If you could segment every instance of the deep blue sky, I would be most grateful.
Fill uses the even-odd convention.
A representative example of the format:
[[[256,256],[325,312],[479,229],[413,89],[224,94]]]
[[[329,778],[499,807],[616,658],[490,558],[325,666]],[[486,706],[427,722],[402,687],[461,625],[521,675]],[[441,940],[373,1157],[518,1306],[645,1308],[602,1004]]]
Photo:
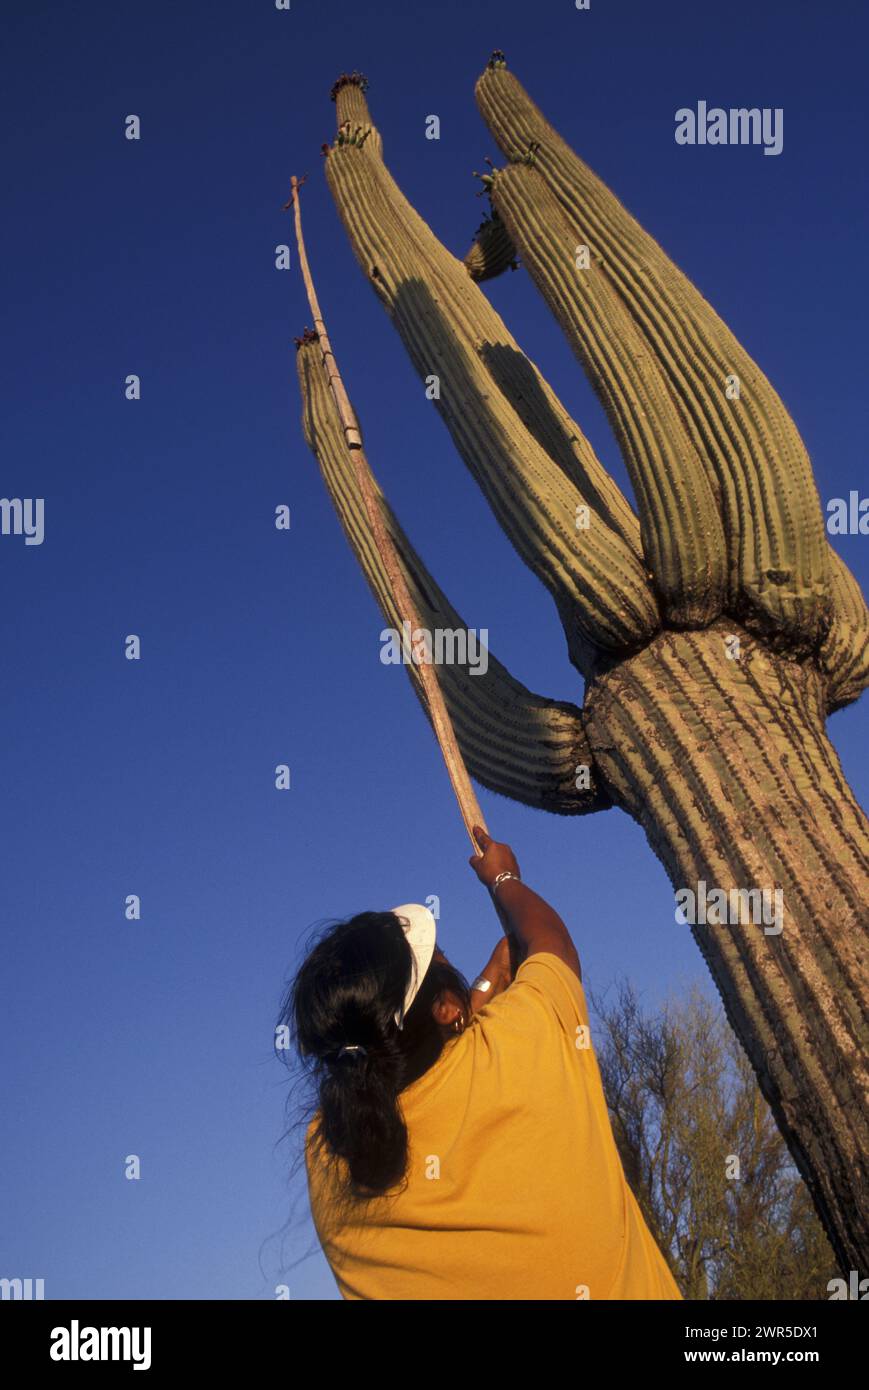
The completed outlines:
[[[492,47],[500,47],[546,113],[700,286],[775,382],[811,449],[823,498],[866,487],[866,8],[859,4],[596,0],[587,14],[565,1],[418,4],[296,0],[286,14],[267,1],[53,5],[6,3],[3,262],[9,304],[0,492],[46,499],[46,539],[40,548],[0,536],[3,605],[2,1046],[3,1181],[0,1185],[0,1276],[45,1277],[47,1297],[271,1297],[278,1275],[276,1233],[288,1215],[282,1107],[287,1083],[271,1052],[275,1010],[301,940],[316,920],[440,894],[442,945],[470,977],[483,965],[500,928],[467,863],[469,849],[435,746],[403,671],[379,664],[380,616],[354,563],[302,435],[292,340],[309,318],[298,273],[274,270],[274,244],[292,238],[284,203],[291,173],[309,173],[304,209],[311,261],[339,361],[365,428],[370,459],[409,532],[470,625],[489,628],[491,649],[533,690],[581,700],[552,603],[497,529],[347,248],[322,175],[319,147],[334,128],[329,86],[343,68],[362,68],[393,173],[445,242],[462,255],[483,210],[471,172],[497,151],[475,109],[472,86]],[[592,990],[629,974],[651,1005],[707,975],[687,929],[675,926],[670,887],[638,828],[618,811],[580,821],[548,817],[481,793],[492,833],[513,843],[526,875],[570,922]],[[491,298],[620,478],[625,478],[603,416],[532,286],[518,273],[493,284]],[[677,148],[673,112],[697,102],[784,107],[784,153],[772,159],[756,148]],[[859,796],[867,801],[865,705],[835,715],[831,731]],[[289,1276],[293,1298],[334,1297],[332,1280],[318,1255]],[[867,586],[869,537],[843,538],[836,545]],[[292,791],[274,791],[273,767],[291,764]],[[127,373],[142,375],[142,401],[123,400]],[[124,920],[126,894],[142,895],[142,922]],[[124,660],[125,634],[142,636],[143,660]],[[292,506],[290,534],[272,528],[279,502]],[[123,1159],[141,1155],[142,1181],[124,1180]],[[128,112],[142,118],[140,143],[122,137]],[[306,1247],[303,1226],[283,1243],[288,1260]],[[441,141],[423,138],[427,114],[441,115]]]

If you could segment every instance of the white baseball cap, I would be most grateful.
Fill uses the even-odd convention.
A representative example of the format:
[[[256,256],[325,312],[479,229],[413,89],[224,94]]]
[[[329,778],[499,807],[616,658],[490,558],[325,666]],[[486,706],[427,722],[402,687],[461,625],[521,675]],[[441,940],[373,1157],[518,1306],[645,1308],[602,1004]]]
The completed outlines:
[[[399,1028],[403,1028],[403,1021],[421,985],[433,958],[436,942],[436,921],[430,910],[421,904],[409,903],[390,909],[400,920],[413,955],[413,968],[402,1008],[395,1013],[395,1021]]]

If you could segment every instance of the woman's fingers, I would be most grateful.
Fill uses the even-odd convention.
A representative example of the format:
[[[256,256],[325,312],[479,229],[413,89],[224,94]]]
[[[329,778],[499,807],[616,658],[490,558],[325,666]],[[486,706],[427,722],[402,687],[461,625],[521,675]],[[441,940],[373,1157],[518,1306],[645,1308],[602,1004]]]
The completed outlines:
[[[492,842],[486,831],[479,826],[474,825],[473,830],[474,838],[479,849],[479,854],[472,856],[469,861],[470,866],[476,870],[482,864],[482,857],[486,850]]]

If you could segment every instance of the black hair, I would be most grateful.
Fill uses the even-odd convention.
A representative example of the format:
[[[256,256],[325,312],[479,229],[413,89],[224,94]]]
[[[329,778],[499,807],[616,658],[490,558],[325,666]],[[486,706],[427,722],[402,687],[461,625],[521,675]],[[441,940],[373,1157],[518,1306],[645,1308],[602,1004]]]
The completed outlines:
[[[449,963],[433,958],[400,1029],[393,1016],[401,1007],[416,962],[398,917],[394,913],[369,911],[329,927],[305,958],[285,996],[278,1023],[290,1033],[301,1063],[315,1086],[318,1104],[317,1121],[311,1135],[314,1148],[330,1165],[343,1160],[343,1200],[357,1201],[383,1195],[405,1179],[408,1153],[407,1129],[397,1100],[401,1092],[434,1064],[452,1033],[448,1026],[438,1024],[431,1010],[438,997],[448,990],[461,1001],[466,1021],[470,1015],[470,991],[464,976]],[[348,1044],[366,1049],[339,1055]]]

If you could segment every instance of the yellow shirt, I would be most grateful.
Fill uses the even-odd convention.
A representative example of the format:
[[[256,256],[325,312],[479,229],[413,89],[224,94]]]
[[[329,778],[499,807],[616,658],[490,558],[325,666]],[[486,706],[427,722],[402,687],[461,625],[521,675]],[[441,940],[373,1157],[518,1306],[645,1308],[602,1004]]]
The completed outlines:
[[[448,1042],[434,1066],[399,1095],[410,1143],[407,1186],[360,1205],[340,1223],[330,1218],[332,1177],[313,1155],[310,1139],[317,1115],[309,1126],[306,1156],[312,1214],[320,1241],[344,1299],[427,1300],[678,1300],[682,1296],[627,1184],[613,1136],[596,1057],[588,1042],[588,1013],[583,986],[573,971],[551,953],[538,953],[523,961],[511,986],[480,1009],[462,1034]]]

